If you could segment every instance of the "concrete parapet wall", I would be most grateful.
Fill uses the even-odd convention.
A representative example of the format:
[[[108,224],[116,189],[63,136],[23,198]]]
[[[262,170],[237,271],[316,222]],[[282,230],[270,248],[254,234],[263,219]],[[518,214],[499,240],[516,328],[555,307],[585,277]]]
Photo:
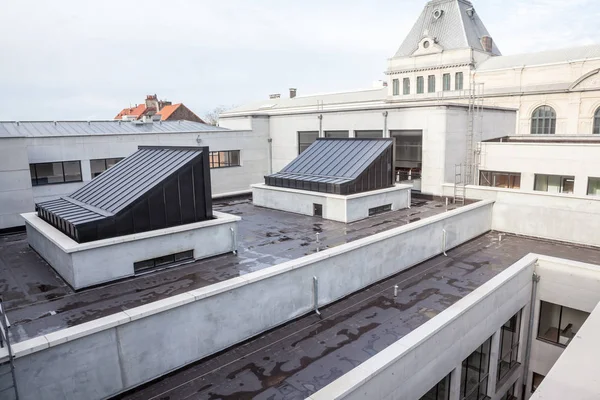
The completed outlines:
[[[528,255],[437,316],[354,369],[313,395],[308,399],[315,400],[363,399],[374,400],[384,399],[407,400],[419,399],[455,368],[457,364],[470,355],[478,346],[489,338],[508,320],[529,302],[532,288],[531,278],[537,259],[537,255]]]
[[[323,306],[437,255],[445,249],[452,248],[491,230],[493,202],[483,201],[474,204],[298,259],[216,284],[118,313],[107,317],[15,344],[16,372],[22,399],[102,399],[142,384],[296,318],[313,310],[313,277],[317,277],[319,284],[319,306]],[[480,312],[491,311],[487,307]]]
[[[598,227],[598,221],[600,217],[600,198],[590,197],[581,197],[565,194],[552,194],[544,192],[533,192],[518,190],[476,186],[467,186],[466,197],[472,199],[494,200],[493,221],[493,230],[553,240],[562,241],[591,246],[600,246],[600,231]],[[444,184],[444,196],[452,197],[454,192],[454,184]]]
[[[87,243],[78,243],[38,217],[36,213],[22,214],[26,224],[28,243],[76,290],[135,275],[133,263],[193,249],[194,259],[201,259],[233,251],[235,244],[234,236],[237,232],[237,222],[242,218],[214,211],[215,218],[211,220],[129,235],[95,241]],[[235,230],[233,235],[231,229]]]

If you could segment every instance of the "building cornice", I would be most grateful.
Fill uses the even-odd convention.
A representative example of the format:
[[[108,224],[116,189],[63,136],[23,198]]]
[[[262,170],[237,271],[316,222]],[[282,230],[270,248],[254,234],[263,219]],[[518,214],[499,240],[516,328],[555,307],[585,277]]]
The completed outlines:
[[[436,70],[463,67],[469,67],[467,66],[473,67],[473,63],[457,63],[453,64],[439,65],[428,66],[430,67],[411,68],[399,70],[394,71],[394,70],[391,71],[389,70],[384,73],[387,75],[395,75],[407,73]]]

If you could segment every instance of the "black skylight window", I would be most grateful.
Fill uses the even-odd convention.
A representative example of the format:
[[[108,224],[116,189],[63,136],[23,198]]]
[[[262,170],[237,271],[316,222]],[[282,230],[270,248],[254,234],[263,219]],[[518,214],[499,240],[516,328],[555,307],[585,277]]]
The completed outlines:
[[[318,139],[294,160],[279,172],[265,177],[265,183],[270,186],[336,194],[347,195],[387,188],[394,185],[392,168],[393,148],[392,139]]]
[[[81,243],[197,222],[212,218],[212,202],[208,147],[140,147],[137,151],[100,175],[70,196],[37,204],[38,216],[76,241]]]

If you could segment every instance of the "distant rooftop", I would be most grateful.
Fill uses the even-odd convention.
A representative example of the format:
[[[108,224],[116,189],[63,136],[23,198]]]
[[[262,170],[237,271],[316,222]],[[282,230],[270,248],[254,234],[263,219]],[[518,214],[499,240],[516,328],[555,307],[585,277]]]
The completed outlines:
[[[97,121],[0,121],[0,138],[7,137],[43,137],[66,136],[83,136],[106,135],[162,133],[177,133],[223,131],[228,131],[228,129],[201,123],[182,120],[174,121],[159,121],[149,122],[131,121],[99,120]]]
[[[550,134],[546,135],[529,135],[507,136],[483,141],[486,142],[516,143],[562,143],[566,144],[573,143],[577,143],[600,144],[600,136],[596,135],[559,135]]]

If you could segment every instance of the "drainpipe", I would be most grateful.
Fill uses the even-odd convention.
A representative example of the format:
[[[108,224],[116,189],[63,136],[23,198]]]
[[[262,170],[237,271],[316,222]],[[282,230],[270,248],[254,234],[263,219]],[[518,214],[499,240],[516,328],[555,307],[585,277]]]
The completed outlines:
[[[322,124],[323,116],[321,113],[319,116],[318,114],[319,124],[319,138],[321,138],[323,137]]]
[[[268,138],[268,167],[269,175],[273,174],[272,167],[272,138]]]
[[[387,125],[388,127],[388,111],[384,111],[382,114],[384,118],[384,129],[383,136],[384,138],[388,138],[389,137],[388,130]]]
[[[532,289],[530,303],[530,310],[528,334],[526,352],[525,356],[524,375],[525,382],[524,387],[526,388],[529,381],[529,371],[531,351],[532,340],[534,321],[535,299],[536,299],[537,285],[541,278],[538,274],[534,272],[532,278]],[[525,399],[525,393],[522,398]],[[525,388],[523,392],[525,392]]]

